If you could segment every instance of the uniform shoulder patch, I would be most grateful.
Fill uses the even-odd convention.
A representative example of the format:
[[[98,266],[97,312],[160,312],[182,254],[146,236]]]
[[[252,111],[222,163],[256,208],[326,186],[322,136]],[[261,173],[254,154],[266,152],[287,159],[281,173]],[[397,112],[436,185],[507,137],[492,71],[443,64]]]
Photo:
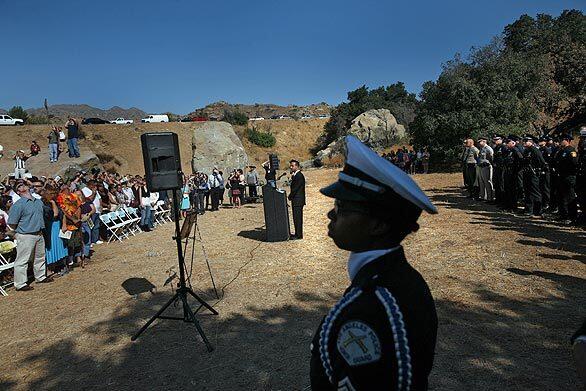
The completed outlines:
[[[351,366],[355,366],[362,365],[378,361],[381,357],[381,346],[379,338],[372,328],[360,321],[350,321],[343,324],[339,331],[337,341],[337,349],[346,362]]]
[[[573,158],[577,157],[577,152],[573,151],[571,153],[570,151],[570,156]]]

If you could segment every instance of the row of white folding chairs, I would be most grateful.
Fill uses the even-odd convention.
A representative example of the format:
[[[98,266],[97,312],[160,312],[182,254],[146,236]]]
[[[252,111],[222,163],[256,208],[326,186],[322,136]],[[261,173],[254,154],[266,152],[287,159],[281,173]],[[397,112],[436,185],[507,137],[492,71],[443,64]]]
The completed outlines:
[[[119,241],[129,237],[130,235],[135,236],[137,232],[141,231],[139,225],[140,219],[136,208],[125,207],[112,212],[101,214],[100,219],[101,221],[110,233],[109,242],[115,239]]]
[[[162,201],[158,201],[154,209],[153,210],[153,223],[156,225],[160,225],[172,221],[171,214],[171,209],[168,209],[164,208],[164,202]]]

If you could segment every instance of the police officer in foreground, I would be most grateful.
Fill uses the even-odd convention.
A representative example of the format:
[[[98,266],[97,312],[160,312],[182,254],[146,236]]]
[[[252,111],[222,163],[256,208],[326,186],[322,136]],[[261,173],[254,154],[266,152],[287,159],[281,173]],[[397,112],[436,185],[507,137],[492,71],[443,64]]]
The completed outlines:
[[[407,261],[400,243],[407,235],[418,230],[417,220],[422,212],[437,213],[436,208],[411,178],[391,163],[379,156],[353,136],[346,136],[346,162],[337,182],[320,190],[324,195],[335,198],[335,206],[328,214],[328,234],[339,248],[351,251],[348,263],[348,272],[351,283],[343,296],[321,323],[312,342],[310,373],[312,390],[426,390],[434,356],[437,330],[437,318],[434,301],[425,280]]]
[[[578,156],[576,150],[571,144],[573,138],[569,135],[561,135],[560,148],[556,155],[556,165],[559,177],[558,189],[559,199],[559,218],[564,224],[569,224],[577,218],[576,195],[575,190],[578,165]]]
[[[503,135],[498,134],[493,137],[493,149],[494,153],[493,162],[493,182],[494,186],[495,198],[497,204],[502,206],[504,202],[504,157],[507,153],[507,148],[503,141]]]

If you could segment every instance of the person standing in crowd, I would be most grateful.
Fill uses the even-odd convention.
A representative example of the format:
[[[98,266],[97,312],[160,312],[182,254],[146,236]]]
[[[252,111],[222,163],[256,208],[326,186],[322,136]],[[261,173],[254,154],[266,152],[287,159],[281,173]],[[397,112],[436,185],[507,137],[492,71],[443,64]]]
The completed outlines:
[[[557,159],[557,155],[560,149],[559,145],[559,141],[558,137],[552,137],[547,145],[551,149],[552,153],[549,164],[550,168],[550,206],[548,212],[549,214],[553,214],[558,212],[559,200],[558,192],[559,184],[559,175],[556,163]]]
[[[305,178],[303,174],[300,170],[300,162],[294,159],[290,161],[290,168],[291,178],[290,193],[288,198],[291,202],[293,219],[295,231],[295,234],[291,236],[291,239],[303,239],[303,208],[306,204],[305,189]]]
[[[66,230],[69,237],[66,241],[67,243],[68,255],[67,266],[73,266],[75,261],[78,265],[82,263],[83,248],[83,240],[81,230],[81,210],[80,208],[82,203],[78,196],[72,191],[70,186],[64,184],[57,198],[57,203],[64,214]]]
[[[224,185],[224,181],[217,168],[215,166],[209,179],[209,183],[211,199],[211,211],[218,211],[219,209],[220,193]]]
[[[525,199],[525,207],[524,214],[529,215],[538,216],[542,216],[542,197],[539,185],[539,177],[545,166],[545,162],[541,153],[537,147],[535,147],[533,138],[527,135],[523,140],[525,149],[523,155],[523,183]]]
[[[424,147],[422,162],[423,160],[423,173],[428,175],[429,171],[430,153],[427,147],[425,149]]]
[[[13,158],[14,162],[14,178],[17,179],[24,179],[24,176],[27,170],[26,169],[26,162],[29,158],[30,156],[25,155],[24,151],[22,150],[18,150],[20,151],[17,151]]]
[[[50,163],[53,163],[58,161],[59,139],[59,134],[57,129],[56,126],[53,126],[52,129],[47,137],[48,138],[48,142],[49,154]]]
[[[141,212],[140,227],[143,231],[150,232],[153,225],[152,219],[152,215],[150,195],[150,191],[149,191],[145,181],[141,181],[139,189],[139,196]]]
[[[78,148],[79,128],[77,122],[74,118],[70,117],[65,125],[68,131],[67,136],[68,152],[70,158],[76,158],[80,157],[79,146]]]
[[[493,137],[494,148],[493,149],[494,154],[493,157],[493,174],[494,196],[495,200],[497,204],[502,205],[504,198],[504,164],[503,160],[506,153],[506,147],[503,141],[503,136],[498,134]]]
[[[30,156],[37,156],[39,153],[41,149],[36,140],[33,140],[30,146]]]
[[[578,158],[576,150],[571,144],[573,138],[569,135],[561,135],[560,149],[556,155],[556,166],[558,170],[559,178],[558,188],[559,200],[559,219],[566,224],[570,224],[577,217],[576,198],[575,188],[576,184],[576,178],[578,166]]]
[[[64,241],[60,236],[60,232],[65,232],[66,230],[63,213],[57,205],[57,200],[58,190],[49,184],[44,190],[42,198],[44,205],[44,210],[45,226],[44,230],[45,250],[46,263],[48,268],[53,268],[58,262],[67,257],[68,253],[66,245]]]
[[[82,253],[80,266],[83,268],[85,267],[85,261],[90,259],[92,242],[91,241],[91,232],[92,228],[91,223],[91,216],[95,211],[95,207],[90,199],[86,199],[82,191],[78,190],[76,194],[79,198],[81,202],[80,209],[81,217],[80,215],[81,225],[80,229],[82,236]]]
[[[43,202],[33,197],[30,192],[28,186],[24,183],[19,183],[15,189],[21,198],[10,208],[8,223],[10,228],[16,232],[15,236],[18,244],[16,259],[14,263],[14,286],[17,291],[26,291],[34,289],[28,283],[28,277],[27,273],[29,260],[34,259],[33,267],[35,280],[40,283],[52,282],[52,278],[46,276],[45,242],[43,234],[44,224],[44,215]]]
[[[268,185],[274,188],[276,188],[276,170],[272,166],[270,160],[263,163],[262,166],[265,170],[265,181],[266,179]]]
[[[474,184],[476,180],[476,171],[477,159],[479,155],[479,150],[474,145],[474,141],[470,138],[465,140],[464,148],[461,156],[461,160],[463,169],[464,181],[465,186],[468,192],[468,198],[475,198]]]
[[[196,177],[195,183],[196,191],[196,209],[199,214],[202,215],[205,213],[206,207],[205,200],[206,194],[209,194],[209,186],[208,179],[207,175],[202,173],[198,173]]]
[[[104,243],[100,239],[100,233],[101,223],[100,216],[103,210],[102,205],[102,197],[98,191],[97,182],[94,180],[89,180],[87,188],[92,191],[91,195],[86,195],[86,191],[84,190],[84,195],[89,198],[92,202],[94,206],[94,210],[91,216],[91,223],[89,224],[91,228],[91,247],[95,244],[100,244]]]
[[[539,149],[542,155],[545,162],[545,165],[539,177],[539,187],[541,192],[542,200],[542,208],[544,212],[549,211],[550,207],[551,170],[550,168],[552,165],[552,150],[547,144],[549,137],[547,136],[543,136],[539,138]]]
[[[506,149],[503,158],[503,184],[504,190],[502,207],[508,212],[516,212],[517,210],[518,201],[517,196],[518,192],[517,188],[518,184],[518,172],[522,166],[523,156],[516,147],[517,140],[518,140],[517,136],[509,135],[506,140]]]
[[[187,211],[191,208],[190,199],[190,189],[187,177],[184,174],[183,179],[182,196],[180,208],[182,217],[185,218],[187,214]]]
[[[423,210],[434,215],[438,211],[413,180],[352,136],[346,136],[347,159],[337,182],[320,190],[326,196],[335,198],[335,206],[329,213],[328,234],[339,248],[351,252],[347,263],[350,285],[343,297],[323,320],[314,337],[311,346],[310,377],[312,390],[369,390],[373,389],[404,390],[428,390],[428,378],[432,369],[437,335],[438,320],[434,301],[429,288],[421,274],[410,265],[400,244],[409,234],[418,230],[417,221]]]
[[[234,170],[228,180],[230,188],[231,200],[231,204],[237,208],[241,208],[241,203],[240,194],[241,196],[240,187],[240,176],[237,170]]]
[[[257,171],[255,166],[249,166],[249,170],[246,174],[246,183],[248,187],[249,197],[255,201],[258,196],[257,191],[257,187],[259,183],[259,179]]]
[[[580,130],[579,142],[578,147],[578,166],[576,180],[576,189],[577,203],[579,204],[581,211],[578,221],[581,224],[586,224],[586,126],[582,126]]]
[[[517,203],[525,203],[524,180],[524,166],[522,163],[519,167],[517,174]],[[521,138],[518,138],[516,142],[516,148],[523,157],[524,154],[524,148],[523,143]]]
[[[494,151],[487,143],[488,139],[484,137],[480,137],[478,141],[480,147],[477,164],[479,168],[479,198],[490,203],[494,201],[493,172],[492,164],[494,156]]]

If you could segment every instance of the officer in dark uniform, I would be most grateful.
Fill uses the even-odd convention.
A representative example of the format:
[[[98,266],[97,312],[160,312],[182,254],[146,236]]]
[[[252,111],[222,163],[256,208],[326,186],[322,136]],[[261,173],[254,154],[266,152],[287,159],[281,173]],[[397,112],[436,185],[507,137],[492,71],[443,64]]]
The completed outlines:
[[[493,181],[495,194],[495,198],[497,205],[503,205],[504,201],[504,155],[507,153],[506,146],[503,142],[503,136],[498,134],[493,137],[494,146],[493,147],[494,154],[493,155]]]
[[[523,165],[519,165],[517,173],[517,202],[524,202],[525,198],[524,191],[524,172]],[[520,138],[517,138],[516,144],[516,148],[518,152],[522,155],[524,154],[524,147],[522,142]]]
[[[577,202],[580,208],[581,212],[577,221],[581,224],[586,224],[586,126],[583,126],[580,130],[580,135],[578,147],[578,168],[576,180],[576,188]]]
[[[534,139],[529,136],[525,136],[523,140],[525,148],[523,155],[523,181],[525,200],[525,210],[523,214],[537,216],[542,216],[542,195],[540,189],[539,177],[545,166],[545,162],[541,153],[538,148],[534,145]]]
[[[576,150],[571,144],[573,139],[569,134],[561,136],[560,149],[556,155],[556,165],[558,170],[559,176],[558,193],[559,191],[559,219],[568,225],[570,223],[577,218],[576,197],[575,189],[576,183],[576,178],[578,166],[578,156]]]
[[[437,210],[413,180],[401,170],[379,156],[353,136],[346,136],[347,151],[346,164],[336,183],[320,190],[323,194],[336,199],[334,209],[329,212],[328,233],[338,247],[352,252],[348,262],[348,271],[351,283],[344,295],[323,320],[316,333],[311,346],[312,354],[310,368],[312,390],[426,390],[434,357],[437,329],[437,318],[434,301],[425,280],[407,261],[400,243],[410,233],[418,229],[417,220],[423,210],[435,214]]]
[[[549,164],[550,168],[550,205],[548,213],[556,213],[558,209],[559,203],[558,191],[559,187],[559,174],[557,168],[557,153],[560,151],[559,140],[558,136],[554,136],[547,144],[550,149],[552,154],[551,159]]]
[[[542,136],[539,140],[539,149],[542,155],[545,162],[545,166],[540,174],[539,179],[539,185],[541,193],[542,199],[542,209],[545,210],[549,209],[550,201],[551,178],[550,175],[551,170],[550,169],[552,161],[553,156],[551,148],[547,144],[550,138],[551,137],[546,136]]]
[[[503,159],[503,168],[504,172],[503,177],[504,190],[503,207],[505,211],[514,212],[517,210],[517,196],[518,192],[517,188],[518,184],[518,173],[522,166],[523,155],[519,151],[516,146],[518,139],[518,137],[514,135],[509,135],[505,141],[506,147]]]

